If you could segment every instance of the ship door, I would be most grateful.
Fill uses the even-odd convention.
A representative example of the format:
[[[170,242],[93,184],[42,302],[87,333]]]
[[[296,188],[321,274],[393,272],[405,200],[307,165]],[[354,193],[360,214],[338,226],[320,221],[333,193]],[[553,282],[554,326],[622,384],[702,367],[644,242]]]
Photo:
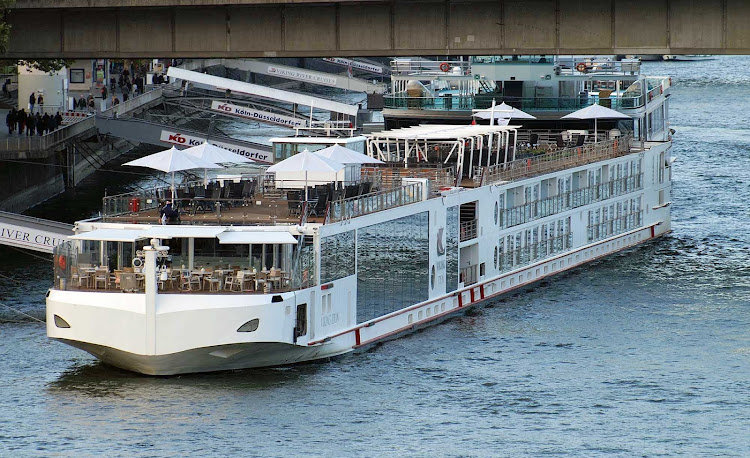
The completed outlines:
[[[307,334],[307,303],[297,304],[296,314],[296,318],[293,338],[293,342],[296,343],[298,337],[303,336]]]

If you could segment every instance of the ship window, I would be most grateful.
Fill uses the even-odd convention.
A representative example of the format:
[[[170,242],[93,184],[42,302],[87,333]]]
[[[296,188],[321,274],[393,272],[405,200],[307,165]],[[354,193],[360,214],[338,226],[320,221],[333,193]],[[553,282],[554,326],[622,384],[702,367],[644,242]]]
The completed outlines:
[[[241,326],[238,328],[237,332],[253,332],[257,330],[259,326],[259,320],[260,319],[256,318],[245,323]]]
[[[361,323],[427,299],[430,284],[429,245],[429,212],[422,212],[417,214],[372,225],[358,230],[356,243],[357,281],[358,290],[357,301],[357,322]],[[449,242],[445,252],[451,251],[451,235],[449,230]],[[449,275],[451,266],[448,262]]]
[[[355,242],[354,231],[348,231],[339,234],[323,237],[321,240],[321,251],[320,255],[321,263],[321,283],[326,283],[355,274]]]

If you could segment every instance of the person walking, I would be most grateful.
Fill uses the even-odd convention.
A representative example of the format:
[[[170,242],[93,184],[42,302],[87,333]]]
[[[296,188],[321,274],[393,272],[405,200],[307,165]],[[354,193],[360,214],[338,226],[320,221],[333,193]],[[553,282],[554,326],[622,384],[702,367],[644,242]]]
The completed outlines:
[[[51,130],[51,120],[50,116],[46,113],[45,113],[41,120],[41,131],[40,135],[44,135],[50,132]]]
[[[62,126],[63,118],[60,112],[58,111],[55,116],[55,129],[56,129]]]
[[[8,134],[10,135],[14,132],[16,123],[16,113],[15,109],[11,109],[6,116],[6,124],[8,127]]]
[[[128,100],[130,90],[128,86],[129,83],[128,83],[124,85],[123,85],[122,89],[123,101],[124,102]]]
[[[29,112],[32,113],[33,113],[35,104],[36,102],[36,97],[34,92],[32,92],[29,97]]]
[[[44,101],[43,94],[40,93],[37,98],[37,105],[39,112],[42,112],[44,108],[43,109]]]
[[[19,135],[23,135],[24,133],[26,122],[26,114],[23,108],[21,108],[17,114],[17,120]]]
[[[88,102],[88,107],[89,111],[95,111],[95,104],[93,96],[90,96]]]
[[[35,131],[36,125],[36,119],[33,115],[29,115],[27,120],[26,123],[26,136],[33,136]]]
[[[77,104],[77,108],[82,111],[86,109],[87,105],[86,101],[83,96],[82,94],[79,99]]]
[[[108,95],[108,93],[106,85],[103,85],[101,91],[101,96],[103,100],[106,100]]]

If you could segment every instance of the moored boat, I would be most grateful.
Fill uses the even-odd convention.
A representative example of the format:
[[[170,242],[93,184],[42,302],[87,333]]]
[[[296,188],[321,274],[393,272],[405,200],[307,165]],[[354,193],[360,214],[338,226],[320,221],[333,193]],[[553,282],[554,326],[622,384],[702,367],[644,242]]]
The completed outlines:
[[[614,106],[628,119],[567,121],[561,117],[579,106],[546,109],[546,126],[507,119],[498,126],[493,106],[488,123],[424,124],[387,130],[364,136],[359,147],[347,140],[347,146],[364,151],[384,164],[351,163],[330,173],[320,170],[285,175],[264,172],[181,186],[176,195],[180,214],[173,224],[160,225],[159,205],[170,198],[168,189],[106,197],[101,218],[77,222],[73,242],[55,249],[55,283],[47,297],[47,329],[49,337],[82,349],[111,365],[146,374],[162,375],[279,365],[325,358],[363,348],[428,325],[510,291],[670,232],[671,174],[671,142],[666,119],[670,78],[647,78],[633,72],[602,69],[602,82],[614,81]],[[314,151],[322,142],[274,139],[275,151],[295,151],[300,143]],[[444,96],[471,113],[478,106],[466,94]],[[405,99],[403,105],[412,115],[429,107],[423,94],[418,101]],[[453,76],[464,81],[463,66],[449,64],[447,69],[460,68]],[[577,98],[574,103],[587,106],[603,97],[587,97],[587,105]],[[418,82],[430,75],[413,74]],[[396,76],[405,68],[393,65]]]

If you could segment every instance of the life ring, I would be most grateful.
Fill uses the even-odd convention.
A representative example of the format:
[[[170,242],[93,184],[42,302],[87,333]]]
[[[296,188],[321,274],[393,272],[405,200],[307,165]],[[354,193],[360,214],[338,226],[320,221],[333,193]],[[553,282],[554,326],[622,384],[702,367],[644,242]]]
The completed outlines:
[[[577,66],[575,67],[578,72],[585,73],[587,68],[585,63],[581,62],[575,65]]]
[[[58,259],[58,266],[61,268],[59,269],[65,270],[67,265],[66,258],[64,255],[60,255]]]
[[[132,265],[135,269],[136,268],[142,267],[143,263],[143,261],[141,258],[137,257],[132,259]]]
[[[439,66],[440,70],[444,72],[448,72],[450,69],[450,65],[446,62],[442,62]]]

